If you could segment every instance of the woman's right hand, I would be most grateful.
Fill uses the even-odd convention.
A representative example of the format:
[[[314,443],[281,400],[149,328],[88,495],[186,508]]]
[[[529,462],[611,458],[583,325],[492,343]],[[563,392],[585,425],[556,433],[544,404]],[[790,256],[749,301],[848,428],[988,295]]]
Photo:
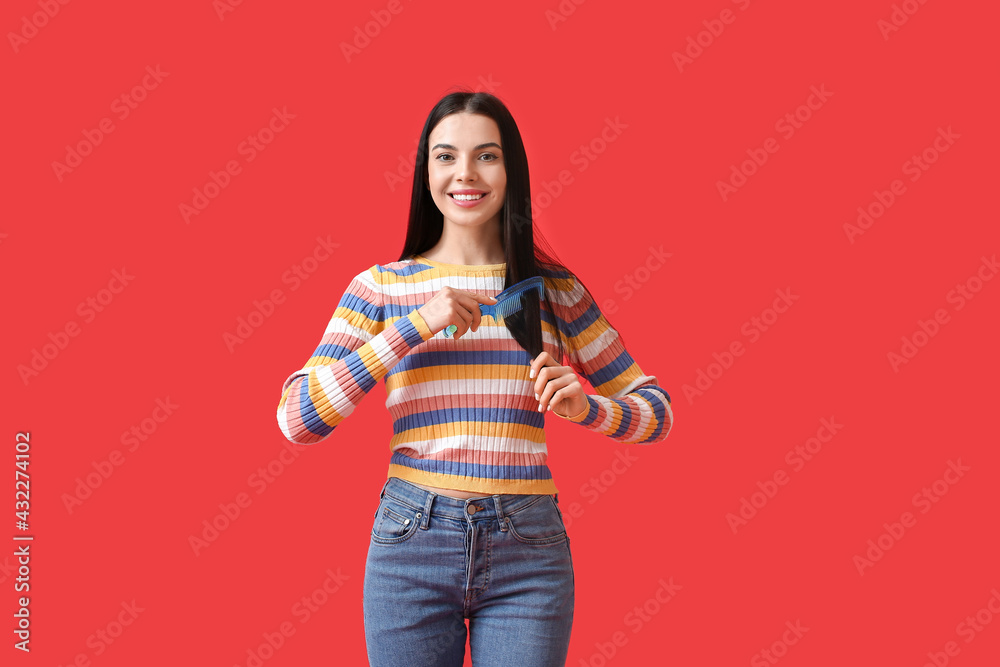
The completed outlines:
[[[452,338],[457,339],[469,330],[476,331],[479,327],[482,314],[479,308],[480,303],[492,305],[496,303],[496,298],[445,286],[417,310],[434,335],[454,323],[458,328]]]

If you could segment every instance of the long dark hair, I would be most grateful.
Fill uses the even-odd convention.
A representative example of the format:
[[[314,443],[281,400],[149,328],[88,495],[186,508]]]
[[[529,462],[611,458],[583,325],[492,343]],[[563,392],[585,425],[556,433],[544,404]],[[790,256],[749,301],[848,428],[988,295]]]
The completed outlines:
[[[420,136],[415,166],[407,233],[399,260],[404,260],[428,250],[438,243],[443,231],[443,215],[434,202],[428,188],[429,135],[443,118],[453,113],[470,113],[484,115],[494,120],[499,128],[506,175],[506,189],[501,214],[500,232],[506,265],[504,288],[540,274],[546,282],[546,294],[552,289],[550,279],[574,277],[590,296],[585,284],[563,265],[542,235],[534,228],[531,207],[528,160],[519,130],[511,114],[499,98],[489,93],[461,90],[444,96],[430,111]],[[531,291],[524,298],[524,308],[503,321],[514,338],[534,359],[542,350],[541,311],[537,292]],[[565,347],[559,313],[550,299],[550,309],[555,316],[553,324],[559,334],[556,338],[559,351],[558,361],[561,365]]]

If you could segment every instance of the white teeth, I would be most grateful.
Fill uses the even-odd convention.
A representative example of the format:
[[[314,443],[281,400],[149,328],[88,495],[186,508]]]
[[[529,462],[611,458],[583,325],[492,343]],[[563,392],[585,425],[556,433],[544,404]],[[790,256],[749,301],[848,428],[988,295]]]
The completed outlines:
[[[484,195],[480,194],[476,195],[472,195],[452,194],[453,198],[460,201],[470,201],[479,199]]]

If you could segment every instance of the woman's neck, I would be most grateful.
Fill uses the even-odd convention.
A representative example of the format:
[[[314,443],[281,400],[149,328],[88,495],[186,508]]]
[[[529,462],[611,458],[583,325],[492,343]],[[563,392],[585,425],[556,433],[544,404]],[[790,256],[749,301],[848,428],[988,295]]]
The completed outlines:
[[[450,242],[443,237],[433,247],[420,254],[428,259],[443,263],[459,265],[487,265],[502,264],[507,260],[498,239],[495,243],[466,242],[456,241]]]

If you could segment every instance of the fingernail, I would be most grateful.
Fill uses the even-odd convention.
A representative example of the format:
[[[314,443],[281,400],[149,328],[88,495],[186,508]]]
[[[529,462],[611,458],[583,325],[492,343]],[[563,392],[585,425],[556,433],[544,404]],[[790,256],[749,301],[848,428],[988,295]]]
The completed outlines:
[[[538,411],[542,411],[542,406],[540,405],[539,404]]]
[[[536,399],[536,400],[540,400],[539,397],[538,393],[535,393],[534,395]]]
[[[547,406],[547,411],[551,411],[552,406],[551,405],[551,404]]]
[[[534,376],[534,368],[531,368],[529,374],[529,378],[533,378]]]

